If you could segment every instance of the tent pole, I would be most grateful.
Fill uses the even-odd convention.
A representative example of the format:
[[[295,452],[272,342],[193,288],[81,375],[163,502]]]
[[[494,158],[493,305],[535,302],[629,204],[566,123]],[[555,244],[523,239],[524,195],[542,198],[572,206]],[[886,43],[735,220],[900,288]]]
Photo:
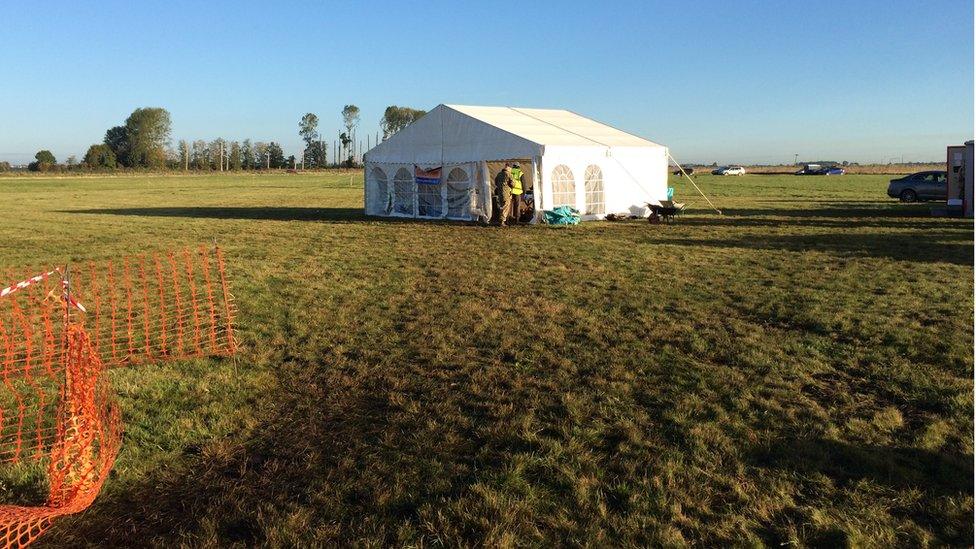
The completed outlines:
[[[701,190],[694,181],[685,171],[681,165],[674,159],[669,150],[667,150],[667,155],[670,160],[676,165],[681,173],[691,182],[694,187],[708,203],[719,215],[723,215],[721,210],[719,210]]]

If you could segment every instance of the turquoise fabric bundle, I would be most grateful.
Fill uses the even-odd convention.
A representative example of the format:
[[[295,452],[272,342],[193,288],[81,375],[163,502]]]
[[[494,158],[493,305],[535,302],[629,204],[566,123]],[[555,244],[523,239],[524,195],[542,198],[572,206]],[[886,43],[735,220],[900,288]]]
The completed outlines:
[[[578,210],[569,206],[560,206],[550,210],[544,211],[544,218],[546,223],[552,225],[575,225],[580,223],[580,215]]]

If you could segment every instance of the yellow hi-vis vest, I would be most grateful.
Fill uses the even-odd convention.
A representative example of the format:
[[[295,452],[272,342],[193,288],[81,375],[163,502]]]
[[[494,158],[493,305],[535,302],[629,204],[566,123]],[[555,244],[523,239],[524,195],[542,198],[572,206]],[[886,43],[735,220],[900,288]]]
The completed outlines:
[[[519,168],[512,168],[511,173],[513,184],[511,194],[515,195],[519,195],[523,194],[522,183],[521,184],[522,170]]]

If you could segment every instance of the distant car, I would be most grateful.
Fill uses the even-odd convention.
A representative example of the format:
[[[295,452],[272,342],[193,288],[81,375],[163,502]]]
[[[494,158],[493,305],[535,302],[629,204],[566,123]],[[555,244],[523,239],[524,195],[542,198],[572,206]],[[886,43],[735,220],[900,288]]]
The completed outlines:
[[[823,166],[819,164],[804,164],[803,168],[793,173],[796,175],[825,175],[829,176],[844,175],[846,172],[841,166]]]
[[[802,168],[794,173],[794,175],[822,175],[824,169],[821,165],[817,164],[804,164]]]
[[[741,166],[723,166],[712,171],[711,173],[714,175],[721,175],[725,176],[732,175],[736,176],[745,174],[745,169]]]
[[[890,181],[887,193],[889,197],[898,198],[904,202],[913,202],[921,200],[947,200],[947,177],[945,171],[923,171]]]
[[[684,172],[689,175],[693,175],[695,172],[695,168],[693,167],[684,167]],[[678,169],[673,172],[674,175],[681,175],[681,169]]]

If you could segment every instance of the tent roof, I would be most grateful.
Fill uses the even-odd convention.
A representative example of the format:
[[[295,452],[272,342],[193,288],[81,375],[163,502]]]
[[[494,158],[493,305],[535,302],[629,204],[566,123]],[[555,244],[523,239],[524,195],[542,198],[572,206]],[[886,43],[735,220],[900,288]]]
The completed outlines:
[[[637,148],[662,148],[660,145],[564,110],[466,106],[441,104],[367,152],[365,158],[369,162],[436,165],[445,163],[530,158],[543,155],[547,147],[585,147],[603,149],[616,147]]]
[[[443,105],[448,108],[500,129],[541,145],[568,146],[603,146],[652,147],[660,145],[593,120],[567,110],[480,106]]]

